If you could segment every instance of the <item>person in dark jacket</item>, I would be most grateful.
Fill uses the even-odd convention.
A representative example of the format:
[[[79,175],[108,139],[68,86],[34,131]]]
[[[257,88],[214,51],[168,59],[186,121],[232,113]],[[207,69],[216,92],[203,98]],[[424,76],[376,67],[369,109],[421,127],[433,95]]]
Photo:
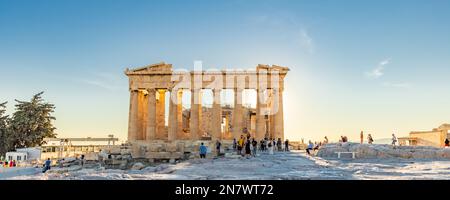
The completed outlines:
[[[250,140],[246,140],[245,147],[245,152],[247,159],[251,154],[251,146],[250,148],[251,144]]]

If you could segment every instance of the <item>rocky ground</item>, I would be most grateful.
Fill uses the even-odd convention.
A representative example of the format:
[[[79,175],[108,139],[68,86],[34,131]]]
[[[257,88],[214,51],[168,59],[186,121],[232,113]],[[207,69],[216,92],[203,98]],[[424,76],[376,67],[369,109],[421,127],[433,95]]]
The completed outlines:
[[[0,174],[0,179],[31,179],[45,180],[49,179],[64,180],[93,180],[104,179],[108,180],[123,179],[144,179],[148,180],[159,179],[192,179],[196,180],[217,179],[248,179],[257,180],[262,179],[277,180],[296,179],[294,180],[313,179],[330,179],[334,180],[357,179],[450,179],[450,159],[416,159],[392,158],[348,159],[324,158],[307,156],[304,151],[292,151],[290,152],[275,152],[274,156],[263,152],[255,158],[246,159],[239,156],[233,155],[222,158],[212,159],[193,159],[174,164],[161,164],[154,166],[135,166],[135,168],[130,170],[119,170],[107,169],[97,166],[92,166],[89,168],[80,168],[75,167],[61,169],[55,168],[44,174],[40,173],[40,169],[36,169],[36,173],[32,174],[3,177]]]

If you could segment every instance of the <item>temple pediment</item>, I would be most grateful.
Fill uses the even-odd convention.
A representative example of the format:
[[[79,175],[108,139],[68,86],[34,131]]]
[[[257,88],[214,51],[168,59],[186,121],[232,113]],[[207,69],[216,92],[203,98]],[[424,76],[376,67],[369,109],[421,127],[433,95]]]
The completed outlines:
[[[153,64],[138,68],[132,69],[126,69],[126,73],[138,73],[143,72],[141,73],[150,72],[168,72],[172,71],[172,64],[166,64],[165,62],[161,62],[159,63]]]

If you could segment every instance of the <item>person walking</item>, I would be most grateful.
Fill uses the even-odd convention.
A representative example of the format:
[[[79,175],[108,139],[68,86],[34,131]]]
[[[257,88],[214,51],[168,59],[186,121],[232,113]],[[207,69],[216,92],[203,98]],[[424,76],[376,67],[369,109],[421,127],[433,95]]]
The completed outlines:
[[[42,172],[44,173],[49,170],[50,170],[51,166],[51,161],[49,157],[45,162],[44,165],[43,171]]]
[[[372,134],[368,134],[368,138],[366,139],[368,139],[368,143],[371,144],[372,144],[374,140],[373,139],[371,135]]]
[[[204,144],[203,142],[202,142],[199,148],[200,158],[206,158],[207,148]]]
[[[311,152],[309,151],[313,150],[314,146],[314,145],[310,140],[309,143],[307,147],[306,151],[308,155],[311,155]]]

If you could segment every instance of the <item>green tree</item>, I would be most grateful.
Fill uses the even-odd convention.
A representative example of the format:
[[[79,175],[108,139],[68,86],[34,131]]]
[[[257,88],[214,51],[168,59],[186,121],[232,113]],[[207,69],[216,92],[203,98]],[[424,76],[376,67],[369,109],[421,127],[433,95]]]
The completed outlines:
[[[56,129],[51,122],[56,119],[52,115],[55,108],[53,104],[48,103],[43,100],[42,96],[43,92],[34,95],[30,102],[15,100],[17,103],[15,106],[16,110],[13,114],[9,127],[12,141],[11,143],[14,148],[18,148],[39,146],[45,143],[44,142],[43,139],[47,137],[56,137],[55,130]]]
[[[8,139],[9,137],[8,132],[8,128],[9,116],[4,114],[6,113],[6,106],[7,102],[3,102],[5,103],[0,103],[0,155],[4,155],[9,149],[10,147]]]

